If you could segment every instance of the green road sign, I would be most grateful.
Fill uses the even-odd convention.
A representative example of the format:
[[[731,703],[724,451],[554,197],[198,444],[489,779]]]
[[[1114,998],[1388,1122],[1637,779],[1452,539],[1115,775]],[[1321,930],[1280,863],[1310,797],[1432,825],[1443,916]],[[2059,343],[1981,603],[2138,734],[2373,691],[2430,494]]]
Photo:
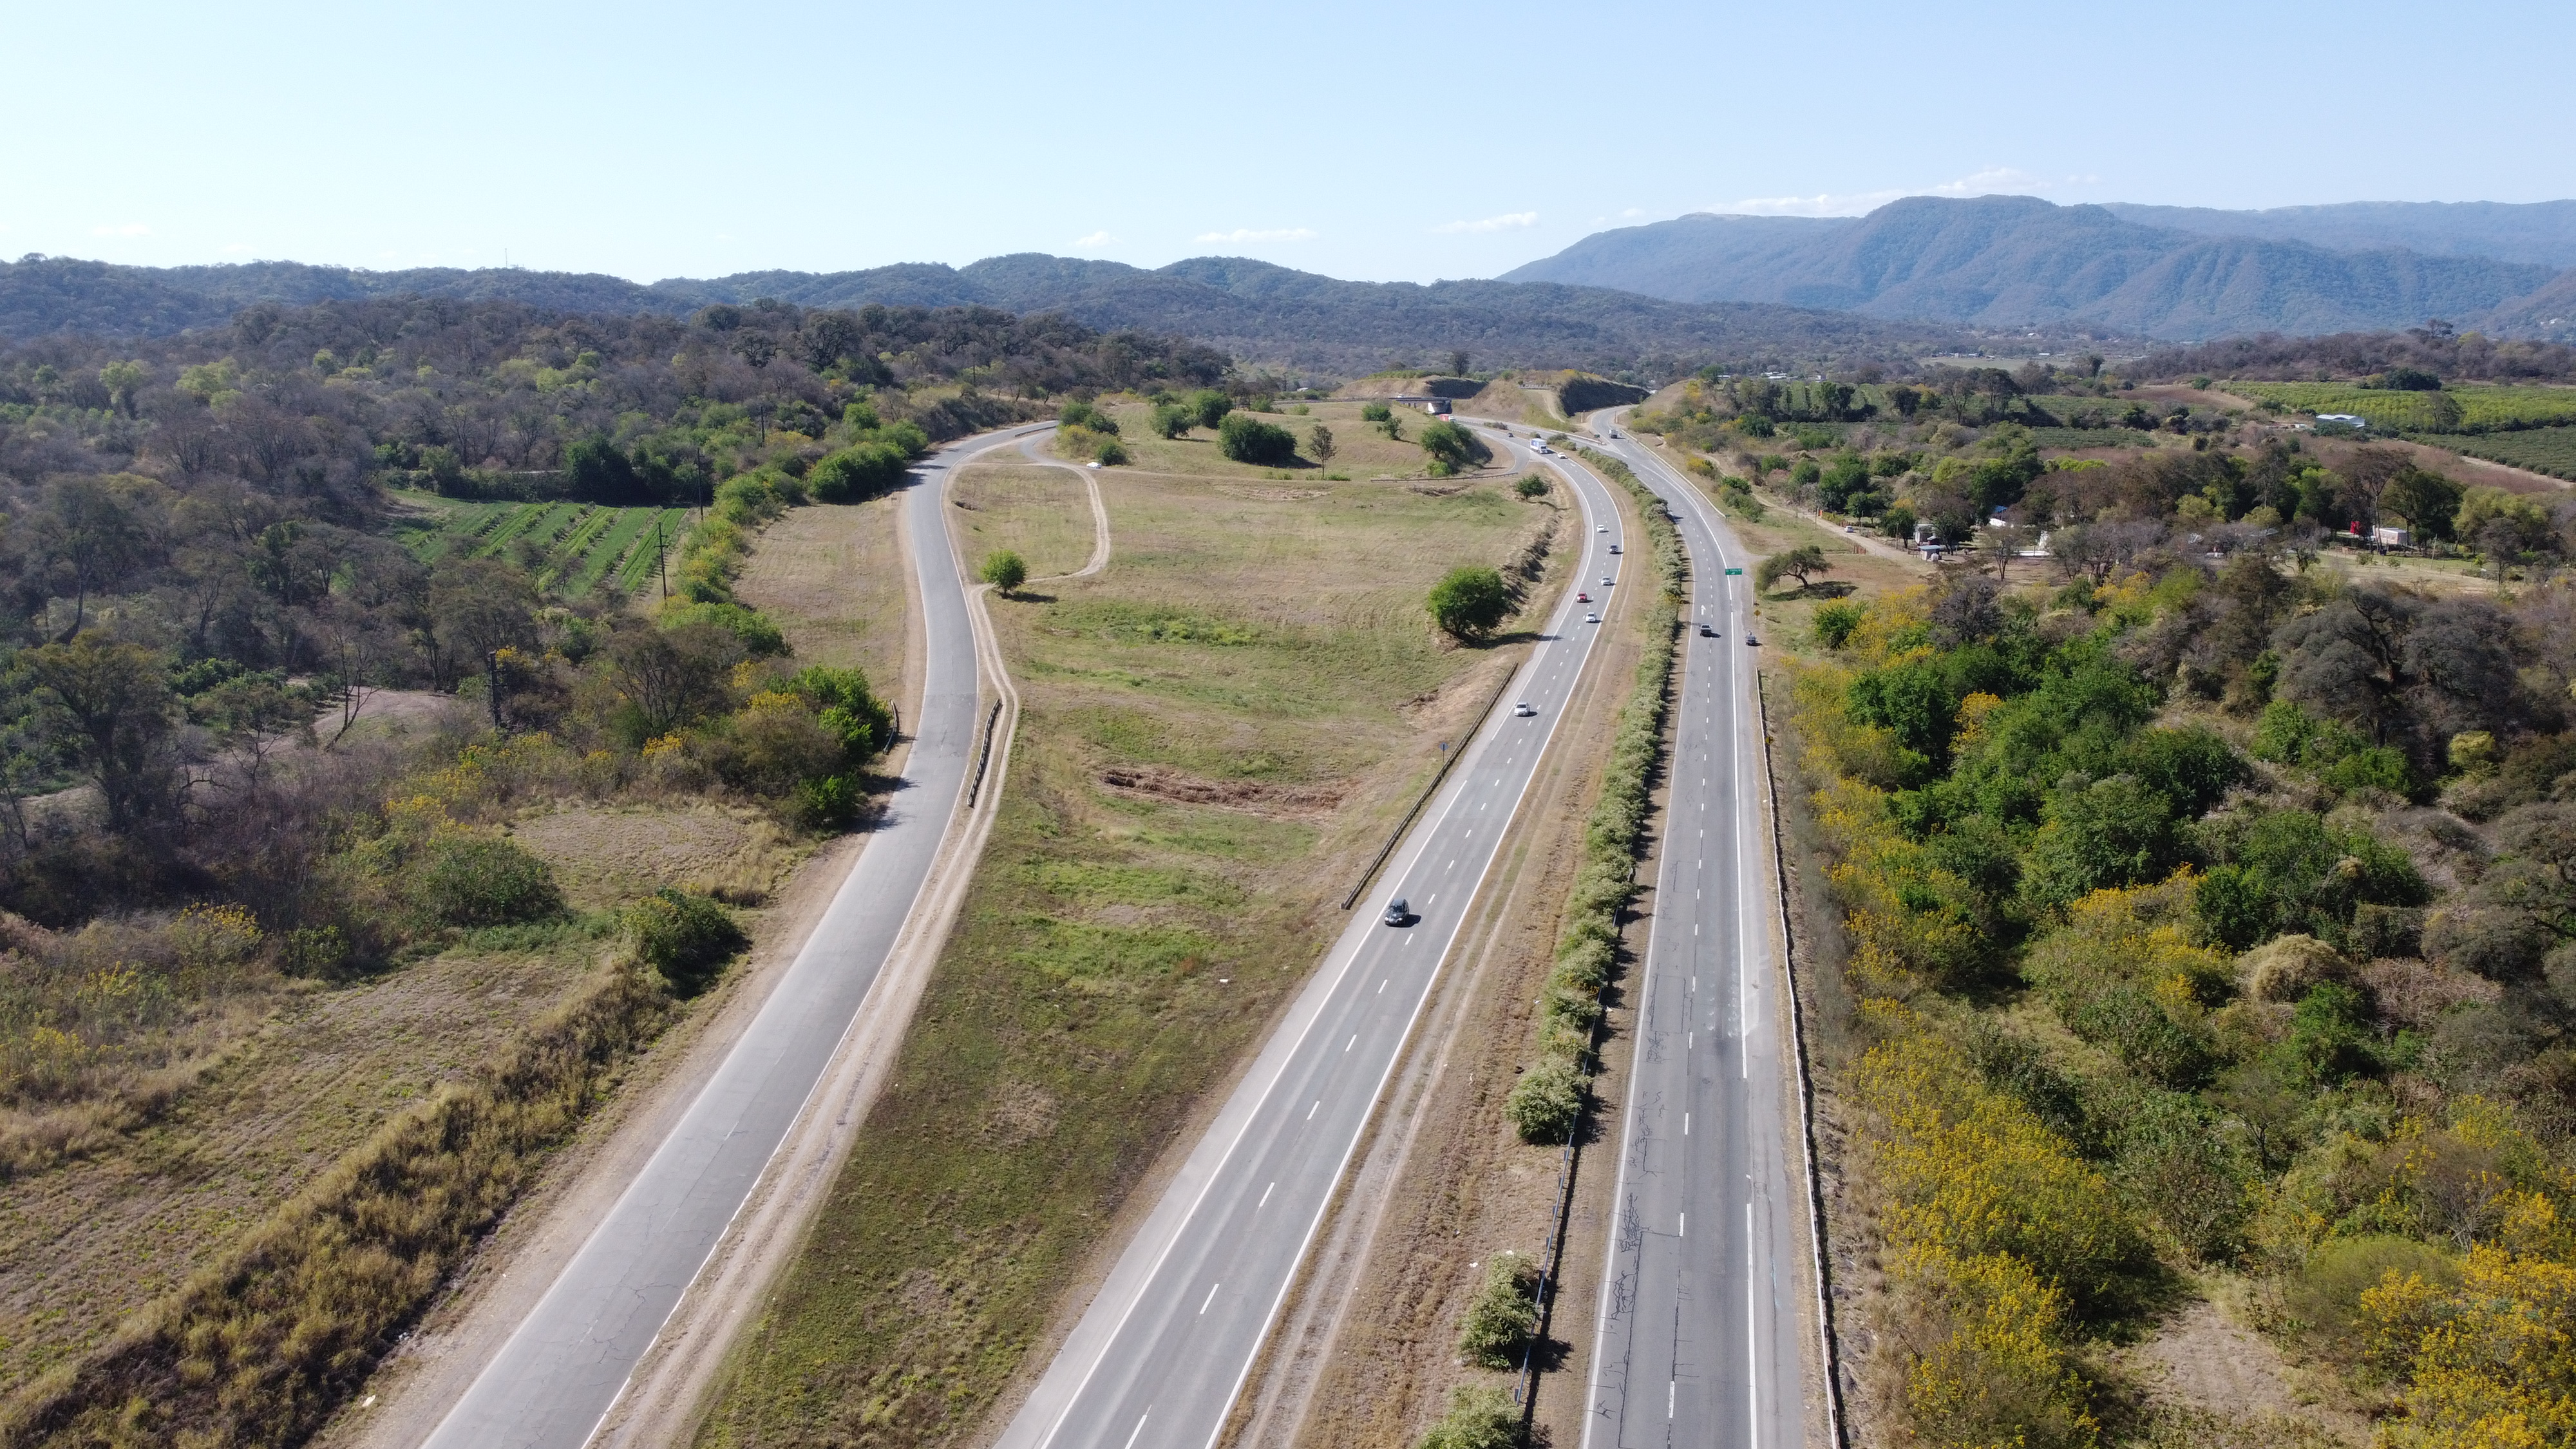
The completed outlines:
[[[1740,568],[1734,567],[1729,567],[1724,570],[1725,574],[1729,576],[1741,575],[1744,571]]]

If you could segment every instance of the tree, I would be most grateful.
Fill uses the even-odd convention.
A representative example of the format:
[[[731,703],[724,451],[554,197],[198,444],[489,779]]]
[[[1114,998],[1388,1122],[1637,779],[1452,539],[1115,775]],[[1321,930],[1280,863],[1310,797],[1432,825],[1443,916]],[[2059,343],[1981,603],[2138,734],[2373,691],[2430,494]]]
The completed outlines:
[[[1285,428],[1257,421],[1247,415],[1229,412],[1218,423],[1220,447],[1226,457],[1234,461],[1263,466],[1288,466],[1296,462],[1296,440]]]
[[[1420,445],[1430,460],[1430,471],[1436,476],[1447,476],[1487,462],[1492,457],[1489,447],[1472,431],[1452,421],[1443,420],[1431,423],[1421,434]]]
[[[112,642],[91,631],[66,642],[47,643],[20,656],[52,732],[98,788],[110,830],[128,831],[175,801],[167,746],[174,724],[167,675],[160,655],[137,644]]]
[[[533,587],[523,571],[495,559],[471,559],[442,569],[432,578],[430,602],[435,644],[454,657],[450,669],[472,661],[485,670],[493,729],[504,728],[500,652],[525,646],[533,639],[533,613],[538,601]]]
[[[1510,612],[1510,594],[1498,571],[1490,567],[1463,566],[1452,570],[1430,591],[1427,606],[1439,628],[1461,643],[1473,643],[1488,637]]]
[[[1310,430],[1308,448],[1310,454],[1320,466],[1328,467],[1337,449],[1333,435],[1327,426],[1319,423]]]
[[[1470,358],[1464,350],[1454,350],[1449,354],[1450,371],[1451,375],[1463,377],[1468,374]]]
[[[77,636],[85,626],[87,597],[119,576],[141,557],[148,538],[128,499],[95,477],[75,476],[58,480],[51,488],[44,508],[33,522],[37,550],[62,588],[72,596],[75,613],[59,639],[66,642]]]
[[[1199,427],[1217,429],[1233,407],[1232,402],[1224,393],[1212,390],[1200,390],[1192,396],[1188,404]]]
[[[1027,580],[1028,570],[1024,559],[1014,551],[1005,549],[993,552],[986,557],[979,571],[980,578],[1006,596],[1010,595]]]
[[[151,377],[149,366],[137,360],[118,360],[104,365],[99,372],[100,383],[109,391],[111,407],[122,410],[130,420],[136,417],[136,393]]]
[[[1768,591],[1784,576],[1796,577],[1801,592],[1811,587],[1810,576],[1830,572],[1832,567],[1819,546],[1805,545],[1789,551],[1767,557],[1757,566],[1754,577],[1757,590]]]
[[[1993,565],[1998,581],[2008,581],[2008,569],[2021,550],[2030,546],[2036,536],[2036,530],[2021,525],[1993,525],[1980,530],[1976,542],[1976,548],[1983,559]]]
[[[1188,433],[1197,420],[1197,415],[1192,409],[1177,403],[1164,403],[1156,406],[1151,415],[1150,426],[1158,436],[1167,440],[1176,439]]]

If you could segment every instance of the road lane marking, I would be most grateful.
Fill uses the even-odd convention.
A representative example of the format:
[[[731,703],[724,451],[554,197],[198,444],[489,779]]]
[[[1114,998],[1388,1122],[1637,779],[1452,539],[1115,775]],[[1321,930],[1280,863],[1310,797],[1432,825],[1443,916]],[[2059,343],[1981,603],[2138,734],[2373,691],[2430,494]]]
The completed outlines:
[[[1677,1215],[1677,1237],[1686,1237],[1686,1212]]]
[[[1358,1034],[1354,1034],[1346,1045],[1345,1051],[1346,1055],[1356,1044]]]
[[[1318,1099],[1310,1109],[1307,1120],[1311,1121],[1320,1107],[1320,1099]]]
[[[1199,1311],[1199,1316],[1203,1316],[1207,1309],[1212,1303],[1214,1298],[1221,1287],[1221,1283],[1212,1285],[1212,1286]]]
[[[1759,1392],[1757,1343],[1758,1319],[1753,1268],[1753,1226],[1752,1205],[1748,1199],[1745,1206],[1746,1224],[1747,1271],[1749,1424],[1752,1432],[1751,1442],[1759,1443]]]
[[[1126,1445],[1126,1449],[1133,1449],[1150,1414],[1150,1407],[1145,1415],[1141,1415],[1137,1425]]]
[[[1388,979],[1382,979],[1378,994],[1382,994],[1388,984]]]
[[[1276,1184],[1274,1180],[1265,1190],[1264,1194],[1256,1205],[1256,1212],[1261,1207],[1266,1205],[1268,1199],[1275,1190]]]
[[[1684,1135],[1690,1135],[1691,1114],[1686,1111],[1683,1132]]]

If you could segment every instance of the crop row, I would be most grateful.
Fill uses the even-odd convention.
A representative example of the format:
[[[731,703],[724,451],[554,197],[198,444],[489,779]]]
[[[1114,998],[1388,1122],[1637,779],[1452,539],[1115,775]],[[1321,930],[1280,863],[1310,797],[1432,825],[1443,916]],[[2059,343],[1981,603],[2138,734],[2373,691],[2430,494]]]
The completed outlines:
[[[2576,423],[2576,388],[2499,385],[2458,385],[2435,392],[2380,390],[2339,383],[2229,382],[2220,385],[2227,391],[2256,400],[2270,400],[2290,410],[2309,413],[2348,413],[2366,418],[2374,427],[2395,431],[2495,432]]]
[[[501,557],[533,555],[538,585],[578,598],[604,585],[630,594],[652,578],[661,548],[675,546],[687,527],[686,510],[645,507],[613,507],[567,502],[469,503],[445,511],[438,520],[405,530],[407,547],[424,564],[451,557]]]

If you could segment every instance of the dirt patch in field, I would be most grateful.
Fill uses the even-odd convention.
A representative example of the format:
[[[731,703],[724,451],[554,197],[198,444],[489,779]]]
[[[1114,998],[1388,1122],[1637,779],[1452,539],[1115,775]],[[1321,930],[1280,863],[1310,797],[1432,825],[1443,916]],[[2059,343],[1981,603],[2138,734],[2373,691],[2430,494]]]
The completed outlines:
[[[1106,769],[1098,776],[1100,785],[1120,793],[1266,815],[1325,815],[1337,808],[1346,792],[1339,786],[1282,786],[1247,780],[1221,781],[1202,778],[1167,768],[1119,766]]]

